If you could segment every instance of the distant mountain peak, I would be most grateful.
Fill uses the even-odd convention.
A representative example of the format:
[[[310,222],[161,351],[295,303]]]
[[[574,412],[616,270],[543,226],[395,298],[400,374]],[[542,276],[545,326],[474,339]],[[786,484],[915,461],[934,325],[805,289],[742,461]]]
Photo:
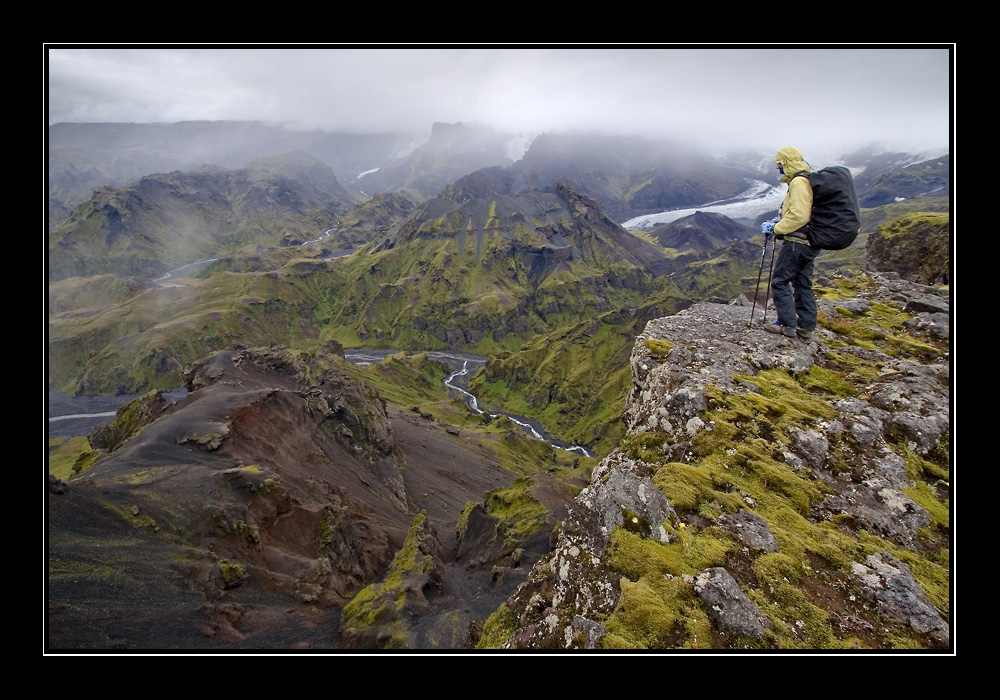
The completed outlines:
[[[721,214],[698,211],[691,215],[651,229],[650,234],[658,241],[661,246],[683,252],[692,251],[701,253],[728,246],[735,240],[747,240],[758,232],[744,226]]]

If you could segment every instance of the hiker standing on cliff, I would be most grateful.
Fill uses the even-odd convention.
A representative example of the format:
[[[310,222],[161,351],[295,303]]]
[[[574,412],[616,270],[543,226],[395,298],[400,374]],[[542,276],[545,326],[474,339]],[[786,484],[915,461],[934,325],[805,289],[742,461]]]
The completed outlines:
[[[779,217],[761,225],[762,232],[783,241],[776,260],[771,281],[772,296],[778,317],[777,323],[763,326],[766,330],[793,338],[810,339],[817,325],[817,309],[812,284],[814,262],[820,250],[811,246],[802,229],[810,221],[813,202],[813,191],[808,177],[795,177],[800,173],[811,173],[811,168],[797,148],[788,147],[780,149],[774,159],[782,181],[789,186],[781,205]]]

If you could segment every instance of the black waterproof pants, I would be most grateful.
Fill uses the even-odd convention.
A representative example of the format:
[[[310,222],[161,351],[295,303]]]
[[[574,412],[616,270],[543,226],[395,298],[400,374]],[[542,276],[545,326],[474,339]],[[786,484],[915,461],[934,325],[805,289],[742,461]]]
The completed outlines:
[[[817,310],[812,284],[814,261],[820,251],[809,245],[785,240],[778,251],[771,282],[772,294],[779,323],[783,326],[811,331],[817,327]]]

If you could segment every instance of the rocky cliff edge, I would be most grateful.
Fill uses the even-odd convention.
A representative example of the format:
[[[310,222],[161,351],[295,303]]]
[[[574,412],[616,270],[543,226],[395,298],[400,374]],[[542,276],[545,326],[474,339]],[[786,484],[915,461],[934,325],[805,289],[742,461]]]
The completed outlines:
[[[762,332],[760,305],[752,328],[750,303],[700,304],[673,316],[650,321],[636,341],[631,358],[633,384],[623,416],[628,431],[624,443],[594,469],[590,485],[576,498],[551,554],[537,563],[529,577],[484,626],[480,648],[723,649],[948,649],[951,645],[950,323],[947,290],[904,281],[895,274],[842,272],[816,281],[821,326],[809,342]]]

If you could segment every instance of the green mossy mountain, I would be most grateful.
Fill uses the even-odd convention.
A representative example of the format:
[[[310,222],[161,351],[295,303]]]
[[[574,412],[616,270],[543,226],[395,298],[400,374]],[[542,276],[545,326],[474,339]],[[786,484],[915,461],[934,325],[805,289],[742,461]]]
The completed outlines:
[[[489,169],[466,176],[423,205],[371,247],[370,255],[346,261],[345,267],[354,266],[348,289],[364,289],[364,305],[350,313],[363,319],[355,326],[361,343],[382,342],[398,348],[412,341],[431,347],[463,348],[482,352],[503,345],[508,337],[515,341],[570,324],[621,306],[633,306],[653,288],[653,278],[669,264],[664,253],[627,232],[605,217],[597,203],[560,184],[552,192],[534,191],[511,194],[508,173],[501,169]],[[352,320],[344,318],[337,325],[348,326]]]
[[[323,260],[321,251],[302,247],[271,249],[252,246],[243,253],[217,262],[199,274],[201,279],[186,278],[170,284],[132,283],[137,293],[96,309],[79,301],[80,282],[69,278],[50,285],[50,369],[54,386],[66,392],[130,392],[164,387],[183,365],[233,342],[280,342],[299,347],[334,339],[346,346],[471,350],[483,353],[515,346],[527,338],[589,319],[613,309],[636,306],[655,289],[654,278],[668,263],[666,254],[605,218],[597,204],[561,185],[552,192],[505,193],[501,171],[479,171],[422,204],[380,238],[347,258]]]
[[[539,397],[580,395],[558,385],[574,370],[542,371],[538,365],[586,353],[595,319],[600,329],[622,309],[637,309],[636,318],[645,318],[651,309],[666,315],[702,300],[725,301],[754,292],[760,241],[738,241],[727,248],[685,252],[656,245],[650,237],[628,234],[604,216],[600,206],[561,183],[544,190],[524,191],[524,168],[489,168],[469,174],[419,206],[396,194],[379,195],[339,216],[328,238],[313,246],[288,245],[316,235],[320,228],[285,238],[283,247],[248,245],[191,276],[161,285],[109,276],[60,280],[49,287],[50,385],[67,393],[128,393],[174,387],[182,366],[231,343],[283,342],[295,347],[312,347],[333,339],[347,346],[394,347],[401,349],[463,349],[494,356],[489,401],[509,411],[538,418],[552,431],[596,447],[609,438],[599,421],[580,408],[543,408]],[[304,180],[303,188],[329,182],[329,173],[308,159],[261,161],[261,171],[287,172]],[[864,267],[862,243],[848,251],[823,254],[818,263],[824,267]],[[623,352],[634,329],[618,320],[606,338],[609,356]],[[613,385],[622,366],[609,364],[589,377],[590,389]],[[350,258],[325,261],[328,252],[376,241]],[[878,212],[903,206],[899,203],[864,212],[866,221],[880,219]],[[535,377],[533,388],[516,378],[523,375]],[[547,362],[537,348],[543,344],[550,348]],[[538,387],[541,374],[552,380]]]
[[[125,187],[101,187],[89,201],[79,206],[69,219],[50,232],[48,239],[48,273],[50,281],[109,273],[124,277],[155,277],[192,262],[234,252],[248,245],[278,245],[283,239],[302,240],[314,237],[363,200],[341,188],[332,169],[303,152],[264,158],[239,171],[209,166],[194,172],[175,172],[149,175]]]

